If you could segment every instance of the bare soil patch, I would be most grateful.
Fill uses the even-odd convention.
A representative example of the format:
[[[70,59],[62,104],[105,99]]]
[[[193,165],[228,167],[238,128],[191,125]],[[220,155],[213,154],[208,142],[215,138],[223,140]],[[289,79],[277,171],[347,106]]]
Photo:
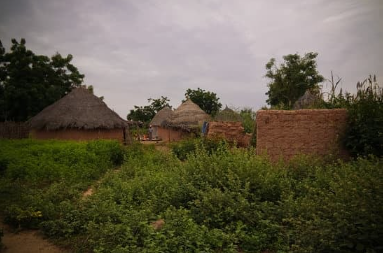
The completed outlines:
[[[2,223],[2,218],[0,218],[0,229],[3,229],[4,235],[2,241],[4,248],[0,250],[0,252],[5,253],[65,253],[70,251],[60,248],[42,237],[38,230],[30,230],[22,231],[14,233],[10,227]]]

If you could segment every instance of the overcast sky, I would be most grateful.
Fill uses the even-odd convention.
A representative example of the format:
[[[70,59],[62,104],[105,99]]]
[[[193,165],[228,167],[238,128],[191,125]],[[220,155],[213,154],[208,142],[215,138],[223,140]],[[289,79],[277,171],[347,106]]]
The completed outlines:
[[[342,88],[354,92],[356,82],[363,80],[370,74],[376,74],[381,85],[383,81],[383,0],[188,0],[109,0],[0,0],[0,38],[8,51],[11,38],[26,38],[27,47],[36,53],[50,56],[57,52],[63,55],[73,54],[73,63],[85,76],[85,84],[94,86],[96,95],[105,97],[105,102],[124,119],[133,105],[147,105],[147,99],[167,96],[174,107],[179,106],[187,88],[195,89],[200,88],[217,93],[221,103],[235,108],[251,107],[255,110],[266,104],[267,80],[264,76],[266,63],[273,57],[280,63],[283,55],[297,53],[318,52],[318,69],[323,76],[329,79],[331,70],[342,79]]]

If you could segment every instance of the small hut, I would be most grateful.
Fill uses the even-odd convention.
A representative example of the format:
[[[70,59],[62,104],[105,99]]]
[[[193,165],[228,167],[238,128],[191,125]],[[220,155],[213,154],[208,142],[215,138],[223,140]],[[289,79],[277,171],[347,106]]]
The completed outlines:
[[[189,99],[188,99],[178,107],[171,116],[170,120],[166,121],[166,125],[174,130],[170,138],[171,141],[176,141],[181,139],[185,136],[189,136],[191,133],[195,133],[199,131],[199,129],[205,121],[210,121],[211,117],[206,113],[196,104]]]
[[[153,132],[152,134],[154,139],[159,140],[170,141],[170,138],[172,134],[171,131],[174,131],[170,128],[166,128],[166,122],[170,120],[174,112],[169,107],[165,107],[159,111],[158,112],[154,117],[150,123],[151,127],[152,125]]]
[[[94,95],[88,90],[84,88],[76,88],[59,100],[44,109],[29,121],[32,137],[39,139],[63,139],[80,140],[103,139],[116,139],[125,143],[129,141],[128,122],[122,119],[118,114],[113,111],[99,98]]]
[[[306,90],[304,94],[295,102],[293,108],[294,110],[305,109],[315,107],[316,104],[320,101],[319,97],[310,92],[310,90]]]
[[[214,121],[221,122],[241,122],[242,120],[242,118],[239,113],[238,113],[226,106],[224,110],[221,111],[215,116]]]

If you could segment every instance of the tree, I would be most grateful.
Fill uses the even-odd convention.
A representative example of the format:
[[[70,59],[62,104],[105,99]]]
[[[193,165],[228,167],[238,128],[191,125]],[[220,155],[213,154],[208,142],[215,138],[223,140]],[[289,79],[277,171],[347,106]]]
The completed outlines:
[[[269,91],[265,94],[268,95],[267,103],[272,106],[277,106],[286,109],[291,109],[294,104],[294,102],[304,94],[306,90],[310,90],[311,93],[315,94],[319,94],[320,89],[319,84],[324,81],[324,77],[319,74],[316,68],[316,58],[318,54],[310,52],[305,54],[303,58],[297,54],[290,54],[283,57],[284,61],[278,68],[274,57],[266,64],[266,69],[267,71],[266,76],[271,81],[268,83]]]
[[[240,110],[240,115],[242,119],[242,123],[245,131],[247,133],[253,133],[255,128],[255,124],[256,112],[251,109],[253,108],[244,108]]]
[[[77,68],[70,63],[74,57],[70,54],[66,57],[62,57],[58,52],[50,58],[43,55],[35,55],[32,51],[27,49],[25,45],[26,43],[25,39],[21,39],[20,43],[12,39],[11,51],[6,53],[1,41],[0,44],[0,121],[8,120],[19,121],[23,121],[27,120],[35,115],[47,106],[58,100],[75,87],[80,86],[83,81],[84,75],[80,74]]]
[[[161,97],[157,99],[149,98],[148,101],[149,105],[143,106],[134,106],[134,109],[130,111],[126,118],[129,120],[140,121],[144,123],[148,124],[156,114],[159,111],[165,107],[171,107],[168,102],[170,101],[167,97],[161,96]]]
[[[204,111],[208,114],[214,117],[219,111],[223,104],[219,103],[219,99],[215,93],[203,90],[199,88],[196,90],[187,89],[186,93],[185,94],[186,98],[189,98],[195,103]]]

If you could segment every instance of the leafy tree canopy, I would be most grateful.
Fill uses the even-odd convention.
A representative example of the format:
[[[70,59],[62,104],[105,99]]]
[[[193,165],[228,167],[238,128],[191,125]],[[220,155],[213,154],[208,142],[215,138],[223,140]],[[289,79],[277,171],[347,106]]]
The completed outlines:
[[[140,121],[147,124],[152,120],[156,113],[165,107],[172,107],[167,103],[171,101],[166,97],[162,96],[161,97],[157,99],[149,98],[148,101],[149,105],[143,106],[134,106],[134,109],[130,111],[126,118],[129,120]]]
[[[16,39],[12,39],[11,51],[7,53],[0,40],[0,121],[8,120],[19,121],[23,121],[27,120],[35,115],[47,106],[58,100],[75,87],[80,86],[83,81],[84,75],[79,73],[78,69],[71,63],[73,56],[69,54],[66,58],[57,53],[50,58],[43,55],[37,55],[25,47],[26,41],[22,38],[19,43]]]
[[[203,90],[199,88],[197,90],[187,89],[185,95],[188,99],[189,98],[195,103],[204,111],[208,114],[214,116],[218,113],[222,105],[219,101],[219,99],[216,94],[216,93]]]
[[[298,99],[308,90],[315,94],[319,94],[320,88],[318,84],[324,81],[324,77],[318,73],[316,62],[317,53],[310,52],[305,54],[302,58],[299,54],[291,54],[283,56],[284,62],[277,66],[275,58],[272,58],[266,65],[266,71],[267,69],[266,77],[271,80],[268,84],[269,90],[266,94],[268,98],[266,102],[273,107],[279,107],[285,109],[291,109],[297,99]]]
[[[242,119],[243,126],[246,133],[253,133],[255,128],[255,124],[256,112],[251,108],[244,108],[240,110],[240,115]]]

